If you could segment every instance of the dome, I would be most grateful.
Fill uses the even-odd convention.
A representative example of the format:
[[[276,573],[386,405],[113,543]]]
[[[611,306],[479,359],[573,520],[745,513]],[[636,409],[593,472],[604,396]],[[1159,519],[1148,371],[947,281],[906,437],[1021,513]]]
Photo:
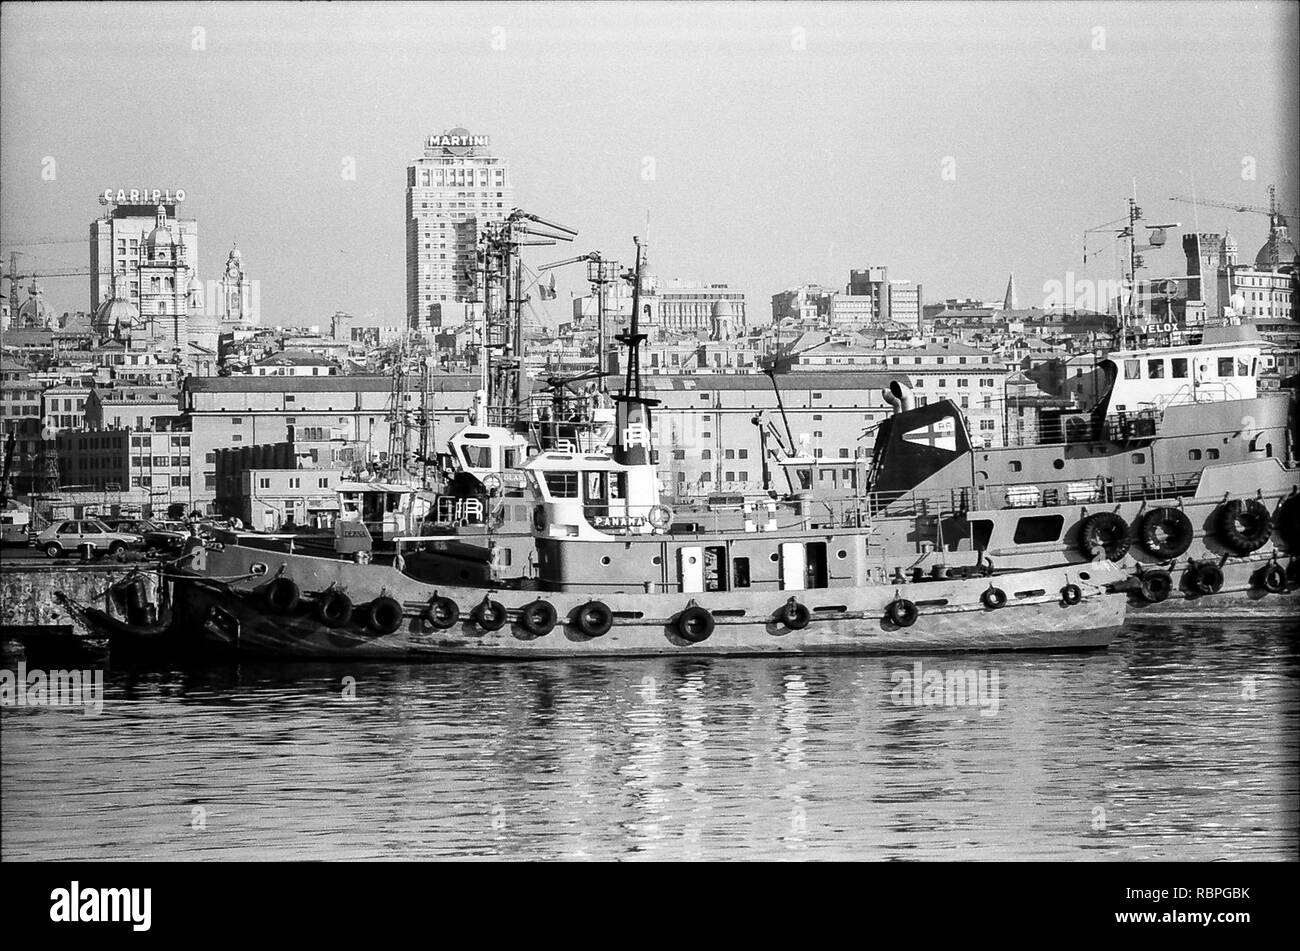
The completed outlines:
[[[240,261],[242,258],[241,252],[236,247],[232,247],[227,260]]]
[[[55,313],[41,296],[32,296],[23,302],[18,310],[16,328],[30,328],[51,329],[55,327]]]
[[[1285,220],[1280,216],[1276,216],[1271,223],[1269,238],[1261,248],[1255,259],[1256,269],[1269,270],[1290,264],[1296,259],[1297,250],[1289,235]]]
[[[719,299],[714,302],[712,306],[712,317],[716,319],[734,319],[734,312],[731,303],[724,299]]]
[[[99,334],[106,335],[114,333],[118,328],[127,328],[135,324],[139,316],[137,307],[128,300],[118,297],[114,297],[103,302],[94,314],[91,325],[93,331]]]
[[[174,246],[174,240],[169,230],[161,226],[157,226],[148,235],[145,242],[146,251],[152,252],[156,249],[161,248],[170,248]]]

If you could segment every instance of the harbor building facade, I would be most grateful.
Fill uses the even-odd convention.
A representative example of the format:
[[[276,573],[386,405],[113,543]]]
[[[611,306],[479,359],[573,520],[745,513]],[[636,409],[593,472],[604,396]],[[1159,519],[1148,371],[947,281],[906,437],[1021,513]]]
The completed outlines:
[[[477,242],[483,226],[503,220],[513,208],[513,193],[508,164],[491,150],[489,136],[473,134],[460,127],[427,137],[423,154],[407,167],[406,210],[407,327],[426,332],[442,325],[443,310],[474,297]]]

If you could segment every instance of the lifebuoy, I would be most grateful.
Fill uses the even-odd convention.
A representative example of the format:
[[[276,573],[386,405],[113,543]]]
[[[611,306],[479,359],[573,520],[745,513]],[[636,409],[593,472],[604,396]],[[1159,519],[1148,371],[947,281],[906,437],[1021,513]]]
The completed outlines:
[[[1286,590],[1287,584],[1287,573],[1277,562],[1272,562],[1259,573],[1259,580],[1262,587],[1270,593],[1280,593]]]
[[[792,597],[777,612],[778,620],[791,630],[801,630],[807,626],[811,619],[811,612],[807,607]]]
[[[300,592],[296,583],[289,578],[279,577],[267,583],[262,589],[262,599],[271,611],[282,614],[290,612],[296,608],[300,600]]]
[[[572,623],[585,637],[600,637],[607,633],[612,626],[613,616],[609,607],[602,602],[593,600],[582,605],[574,614]]]
[[[1082,521],[1079,532],[1079,544],[1082,551],[1090,558],[1094,558],[1103,553],[1110,561],[1118,561],[1128,552],[1130,544],[1128,523],[1120,516],[1112,512],[1099,512],[1087,517]]]
[[[1082,599],[1082,589],[1076,584],[1072,583],[1068,583],[1061,588],[1061,602],[1068,606],[1072,606],[1078,604]]]
[[[1279,507],[1275,515],[1274,520],[1278,533],[1288,548],[1293,552],[1300,552],[1300,495],[1291,494]]]
[[[382,595],[363,607],[361,615],[365,626],[374,630],[381,635],[393,634],[401,625],[403,618],[403,609],[400,603],[395,599],[386,595]]]
[[[1144,600],[1151,603],[1158,603],[1167,599],[1173,590],[1173,581],[1171,576],[1167,571],[1161,570],[1143,572],[1140,578],[1139,591]]]
[[[1181,509],[1170,507],[1156,507],[1143,515],[1137,526],[1137,534],[1143,548],[1152,555],[1160,559],[1175,558],[1185,553],[1193,542],[1194,532],[1191,521]]]
[[[682,638],[692,643],[698,643],[704,641],[713,633],[715,626],[715,620],[711,613],[706,609],[697,605],[688,605],[678,616],[676,622],[676,629]]]
[[[333,590],[318,596],[313,607],[313,613],[319,621],[329,627],[336,628],[346,624],[351,617],[353,608],[351,599],[341,591]]]
[[[458,605],[450,599],[440,596],[435,596],[430,601],[424,612],[425,619],[436,628],[445,630],[453,626],[459,620],[460,614]]]
[[[1255,551],[1266,543],[1271,533],[1271,519],[1267,507],[1257,499],[1231,500],[1220,507],[1216,516],[1217,529],[1224,546],[1236,554],[1243,555]]]
[[[1007,595],[1002,589],[991,586],[981,594],[981,601],[986,608],[991,609],[997,609],[1003,607],[1007,602]]]
[[[910,627],[918,619],[919,611],[914,602],[905,598],[896,598],[886,606],[886,615],[890,622],[899,627]]]
[[[519,612],[518,623],[530,636],[539,637],[549,634],[556,624],[558,619],[556,609],[547,601],[539,599],[524,606]]]
[[[1191,574],[1190,579],[1192,587],[1201,594],[1210,594],[1217,593],[1221,589],[1224,582],[1224,576],[1222,571],[1218,566],[1211,563],[1202,563],[1191,568]]]
[[[501,603],[486,597],[471,610],[471,620],[482,629],[490,632],[499,630],[506,623],[507,617],[504,607]]]
[[[658,503],[650,508],[647,515],[647,519],[651,526],[660,530],[665,530],[671,525],[673,518],[673,511],[668,507]]]

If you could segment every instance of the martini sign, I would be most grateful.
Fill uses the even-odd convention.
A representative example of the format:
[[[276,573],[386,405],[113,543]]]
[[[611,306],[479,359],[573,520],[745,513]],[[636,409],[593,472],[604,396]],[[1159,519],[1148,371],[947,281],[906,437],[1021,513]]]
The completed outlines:
[[[439,149],[460,154],[474,147],[486,147],[491,143],[488,135],[472,135],[466,130],[462,128],[456,128],[446,133],[427,136],[426,148],[431,149]]]

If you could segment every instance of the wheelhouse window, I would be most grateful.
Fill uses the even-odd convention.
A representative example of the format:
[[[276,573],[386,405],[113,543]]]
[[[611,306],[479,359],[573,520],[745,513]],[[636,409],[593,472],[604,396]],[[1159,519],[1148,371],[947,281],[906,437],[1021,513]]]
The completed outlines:
[[[1165,365],[1163,359],[1152,359],[1147,361],[1148,379],[1160,379],[1165,377]]]
[[[1185,358],[1171,358],[1171,378],[1186,378],[1188,375],[1188,360]]]
[[[552,498],[561,499],[574,499],[579,498],[578,472],[548,472],[543,473],[548,491]]]
[[[1218,376],[1223,377],[1232,377],[1234,374],[1233,370],[1234,364],[1233,358],[1229,357],[1220,357],[1218,360]]]
[[[1124,379],[1139,379],[1141,375],[1140,370],[1140,361],[1136,359],[1124,360]]]

